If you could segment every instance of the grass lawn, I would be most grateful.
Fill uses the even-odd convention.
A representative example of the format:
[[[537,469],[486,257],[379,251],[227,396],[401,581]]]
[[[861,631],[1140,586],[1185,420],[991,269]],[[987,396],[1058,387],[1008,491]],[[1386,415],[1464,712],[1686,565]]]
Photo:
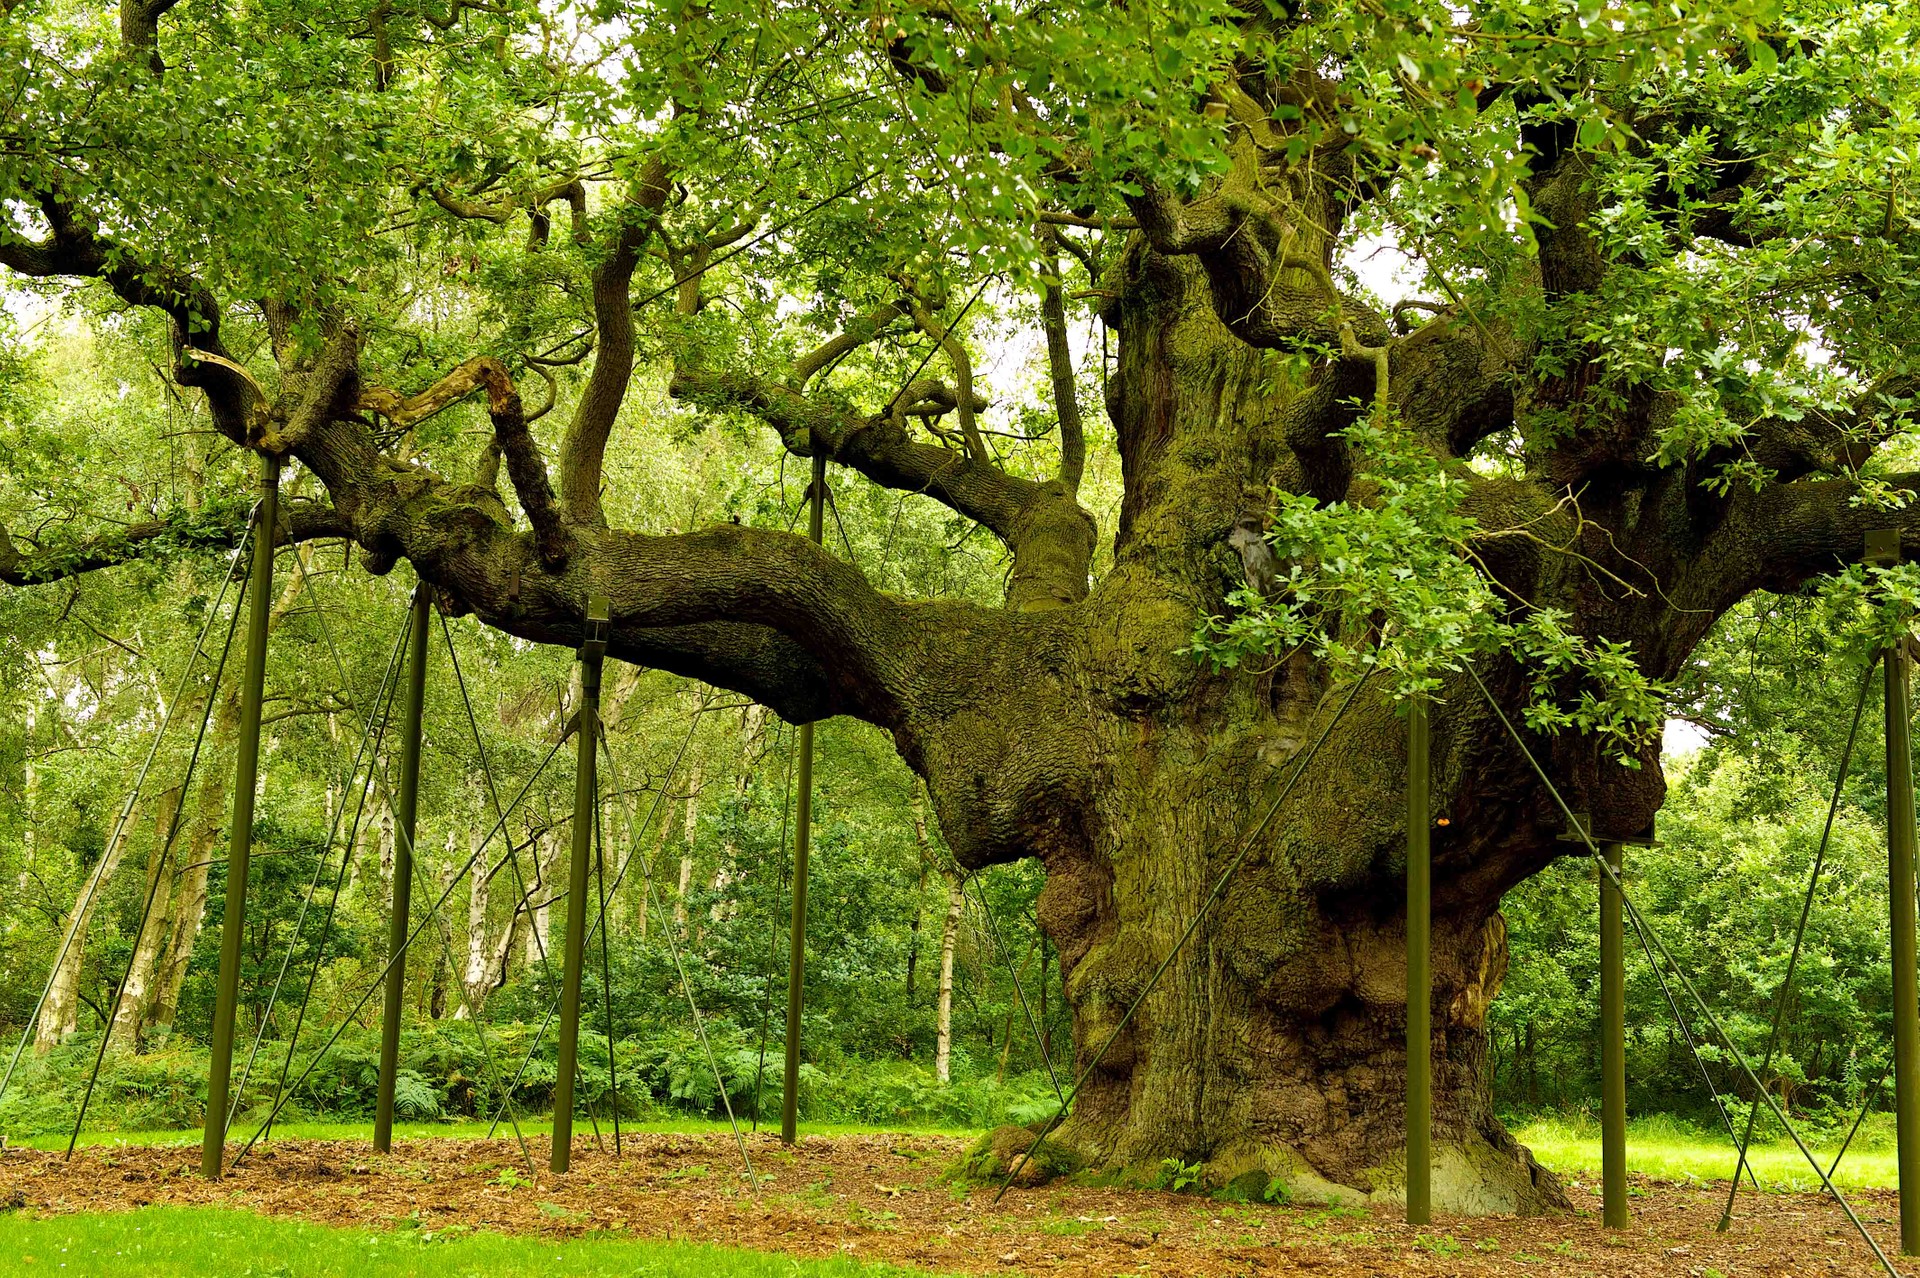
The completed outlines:
[[[181,1278],[186,1275],[243,1274],[260,1278],[544,1278],[617,1276],[628,1278],[927,1278],[927,1271],[844,1260],[806,1260],[713,1246],[641,1242],[608,1236],[563,1243],[472,1232],[374,1232],[335,1228],[221,1208],[154,1207],[120,1214],[82,1214],[37,1218],[17,1214],[0,1216],[0,1256],[9,1258],[6,1271],[14,1274],[111,1275],[115,1278]]]
[[[1629,1122],[1627,1142],[1628,1171],[1667,1181],[1688,1182],[1724,1180],[1733,1173],[1738,1151],[1723,1131],[1716,1135],[1663,1115]],[[1582,1179],[1599,1177],[1601,1165],[1601,1149],[1597,1122],[1542,1119],[1514,1128],[1514,1134],[1547,1168]],[[1849,1149],[1833,1178],[1839,1187],[1892,1188],[1897,1185],[1896,1160],[1888,1125],[1870,1120]],[[1748,1160],[1764,1189],[1810,1191],[1820,1188],[1819,1179],[1795,1145],[1785,1138],[1753,1147]],[[1809,1141],[1824,1170],[1831,1165],[1839,1140]]]

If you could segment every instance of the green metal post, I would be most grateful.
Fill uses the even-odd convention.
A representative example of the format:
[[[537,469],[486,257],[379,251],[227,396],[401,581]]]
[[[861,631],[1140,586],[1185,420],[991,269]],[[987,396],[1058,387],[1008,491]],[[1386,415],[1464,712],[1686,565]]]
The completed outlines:
[[[596,756],[601,673],[609,625],[609,606],[606,597],[596,594],[589,597],[584,637],[579,653],[581,701],[576,721],[577,760],[563,956],[563,981],[559,1024],[550,1169],[558,1174],[569,1170],[588,897],[590,893],[590,862],[597,805]]]
[[[217,1179],[223,1172],[225,1130],[229,1099],[252,826],[254,818],[267,639],[277,521],[279,460],[270,456],[264,459],[258,519],[255,524],[247,623],[247,647],[241,691],[241,716],[236,760],[225,899],[201,1168],[203,1175]]]
[[[1603,1221],[1606,1229],[1626,1229],[1629,1223],[1626,1174],[1626,1116],[1624,938],[1623,908],[1620,894],[1611,881],[1602,874],[1599,899],[1602,1087],[1602,1149]],[[1617,875],[1623,867],[1623,843],[1611,841],[1601,844],[1600,852]]]
[[[1407,853],[1407,984],[1406,1217],[1410,1224],[1428,1224],[1431,1217],[1431,907],[1430,792],[1430,729],[1426,701],[1416,698],[1408,702]]]
[[[395,800],[395,837],[388,952],[390,959],[384,994],[380,1059],[373,1142],[375,1152],[390,1153],[401,1025],[406,984],[405,948],[410,932],[410,907],[415,843],[429,621],[429,594],[425,582],[418,582],[412,596],[406,693],[403,708],[401,768]]]
[[[1920,974],[1916,967],[1916,926],[1915,803],[1909,723],[1910,662],[1903,641],[1888,647],[1884,655],[1886,764],[1888,781],[1888,815],[1894,1060],[1901,1237],[1902,1254],[1920,1254]]]
[[[797,1115],[805,953],[805,933],[811,824],[814,726],[810,723],[801,725],[798,734],[797,796],[791,909],[789,979],[782,1102],[781,1139],[790,1144],[797,1140]],[[809,538],[817,545],[823,542],[826,458],[818,452],[813,457],[809,515]]]

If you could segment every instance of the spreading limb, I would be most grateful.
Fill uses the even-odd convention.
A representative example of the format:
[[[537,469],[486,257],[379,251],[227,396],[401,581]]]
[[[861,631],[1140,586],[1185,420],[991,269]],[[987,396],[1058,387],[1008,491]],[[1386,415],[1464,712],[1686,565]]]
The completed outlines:
[[[22,553],[5,529],[0,527],[0,583],[16,587],[44,584],[184,547],[207,550],[229,550],[240,543],[250,523],[247,509],[228,506],[209,512],[176,512],[164,518],[115,530],[73,545]],[[294,497],[281,502],[277,544],[291,544],[327,538],[351,539],[353,527],[327,503]]]
[[[670,169],[656,154],[647,160],[620,212],[607,253],[592,274],[592,296],[597,335],[593,367],[559,451],[560,490],[569,521],[588,527],[606,527],[601,491],[605,450],[631,380],[634,357],[634,334],[630,284],[643,247],[654,229],[671,191]]]
[[[1086,446],[1067,331],[1063,288],[1056,258],[1050,264],[1050,278],[1042,289],[1041,322],[1046,341],[1050,378],[1060,432],[1060,456],[1059,479],[1071,493],[1077,494],[1084,473]],[[1057,246],[1063,237],[1049,228],[1043,237],[1044,242]]]
[[[410,426],[432,416],[476,390],[485,388],[498,458],[505,461],[513,487],[535,531],[536,544],[542,562],[553,568],[565,565],[570,538],[539,447],[528,429],[521,398],[505,367],[495,358],[483,356],[468,360],[426,390],[406,399],[383,387],[362,387],[358,406],[380,413],[399,426]]]

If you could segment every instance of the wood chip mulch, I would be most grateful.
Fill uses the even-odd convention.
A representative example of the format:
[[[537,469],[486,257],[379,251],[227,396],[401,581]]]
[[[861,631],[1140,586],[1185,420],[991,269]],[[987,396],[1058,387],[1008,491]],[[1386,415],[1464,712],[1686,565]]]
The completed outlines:
[[[1808,1194],[1743,1195],[1741,1213],[1725,1235],[1714,1230],[1725,1188],[1637,1182],[1632,1228],[1612,1235],[1600,1226],[1597,1185],[1572,1188],[1576,1216],[1552,1218],[1444,1218],[1421,1230],[1403,1224],[1396,1211],[1235,1205],[1183,1193],[1059,1186],[1012,1190],[995,1206],[991,1188],[958,1188],[944,1177],[967,1147],[956,1138],[910,1134],[807,1137],[791,1150],[765,1134],[748,1138],[760,1195],[750,1193],[734,1142],[725,1135],[643,1135],[627,1138],[621,1159],[581,1137],[568,1175],[546,1172],[544,1138],[530,1143],[537,1171],[531,1175],[513,1140],[403,1140],[387,1158],[353,1142],[286,1140],[258,1148],[220,1183],[198,1177],[197,1147],[93,1147],[73,1156],[19,1149],[0,1150],[0,1205],[38,1213],[122,1210],[153,1204],[230,1206],[342,1226],[435,1231],[472,1229],[567,1238],[596,1230],[629,1237],[709,1242],[807,1257],[841,1256],[911,1265],[942,1273],[1098,1278],[1142,1274],[1224,1278],[1295,1274],[1340,1278],[1368,1275],[1672,1275],[1690,1278],[1884,1274],[1836,1204]],[[1896,1201],[1891,1191],[1858,1191],[1851,1200],[1890,1257],[1897,1251]],[[1920,1278],[1920,1261],[1896,1260],[1899,1273]]]

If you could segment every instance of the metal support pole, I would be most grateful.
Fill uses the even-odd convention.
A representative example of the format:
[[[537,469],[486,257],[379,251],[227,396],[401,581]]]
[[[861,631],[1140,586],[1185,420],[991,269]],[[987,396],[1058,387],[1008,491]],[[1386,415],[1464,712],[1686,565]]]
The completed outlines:
[[[256,789],[268,627],[278,510],[279,460],[269,455],[264,459],[258,517],[255,523],[247,617],[247,646],[241,690],[241,708],[220,953],[201,1170],[210,1179],[222,1174],[236,1020],[241,950]]]
[[[798,776],[790,928],[789,976],[782,1103],[781,1139],[790,1145],[796,1141],[805,953],[805,934],[811,825],[814,726],[810,723],[798,727]],[[817,451],[812,460],[809,517],[809,538],[818,546],[823,540],[826,458]]]
[[[1600,883],[1599,924],[1601,1014],[1603,1223],[1607,1229],[1626,1229],[1629,1223],[1626,1171],[1626,1102],[1624,932],[1623,909],[1619,890],[1602,874]],[[1598,849],[1617,875],[1623,868],[1623,843],[1608,840]]]
[[[1888,830],[1895,1094],[1902,1254],[1920,1255],[1920,972],[1916,965],[1916,926],[1915,801],[1909,721],[1910,660],[1904,631],[1899,640],[1886,649],[1883,657]],[[1900,561],[1898,532],[1887,530],[1867,534],[1867,560],[1885,567]]]
[[[609,602],[603,594],[589,596],[583,641],[579,651],[581,702],[576,719],[577,763],[571,837],[566,922],[550,1167],[553,1172],[563,1173],[569,1170],[588,898],[590,894],[591,856],[597,808],[596,750],[599,732],[598,713],[602,666],[609,630]]]
[[[1428,1224],[1431,1218],[1431,971],[1430,728],[1426,701],[1416,697],[1408,702],[1407,842],[1407,1056],[1406,1217],[1410,1224]]]
[[[411,603],[407,676],[401,739],[401,765],[395,804],[395,850],[392,880],[388,955],[390,960],[385,986],[373,1146],[377,1153],[390,1153],[401,1025],[406,984],[405,949],[410,932],[410,910],[416,828],[429,620],[429,594],[424,581],[416,583]]]

